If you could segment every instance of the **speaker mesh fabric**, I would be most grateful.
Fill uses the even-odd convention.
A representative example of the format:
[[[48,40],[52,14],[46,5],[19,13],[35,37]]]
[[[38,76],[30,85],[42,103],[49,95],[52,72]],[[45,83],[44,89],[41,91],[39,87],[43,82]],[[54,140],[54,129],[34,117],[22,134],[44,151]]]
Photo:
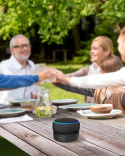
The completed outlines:
[[[53,136],[56,141],[65,142],[71,142],[76,141],[79,137],[79,132],[71,133],[66,134],[62,133],[53,132]]]

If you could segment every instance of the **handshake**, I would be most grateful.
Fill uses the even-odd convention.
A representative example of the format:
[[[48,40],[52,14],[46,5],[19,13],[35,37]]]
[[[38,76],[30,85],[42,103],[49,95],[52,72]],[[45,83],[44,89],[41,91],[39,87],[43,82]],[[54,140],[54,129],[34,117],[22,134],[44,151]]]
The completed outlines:
[[[65,74],[61,71],[58,70],[54,68],[55,69],[51,68],[53,69],[50,68],[41,73],[37,73],[37,74],[39,78],[39,83],[43,82],[44,81],[48,80],[53,83],[57,83],[68,84],[70,83],[70,77],[65,76]]]

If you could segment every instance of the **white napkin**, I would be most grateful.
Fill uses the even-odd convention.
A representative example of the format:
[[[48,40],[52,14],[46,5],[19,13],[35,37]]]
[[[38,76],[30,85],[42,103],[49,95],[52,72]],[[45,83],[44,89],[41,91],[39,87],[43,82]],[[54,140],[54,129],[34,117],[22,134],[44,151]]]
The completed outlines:
[[[57,106],[62,109],[67,109],[67,107],[65,106]]]
[[[75,112],[78,112],[76,113],[82,114],[83,110],[79,110]]]
[[[33,120],[33,118],[32,118],[26,114],[27,115],[25,115],[18,117],[8,118],[0,119],[0,123],[6,123],[17,122],[26,121]]]

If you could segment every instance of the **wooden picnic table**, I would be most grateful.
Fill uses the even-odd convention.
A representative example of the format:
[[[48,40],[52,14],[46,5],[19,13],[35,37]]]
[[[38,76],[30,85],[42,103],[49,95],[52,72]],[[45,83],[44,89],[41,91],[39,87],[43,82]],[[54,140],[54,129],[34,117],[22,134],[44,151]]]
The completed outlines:
[[[0,135],[30,155],[35,156],[43,156],[47,155],[52,156],[79,156],[77,155],[86,156],[121,156],[125,155],[125,117],[124,115],[120,115],[111,119],[88,119],[84,117],[73,111],[59,109],[55,115],[49,118],[38,118],[34,115],[30,113],[28,113],[28,115],[34,117],[34,120],[32,121],[16,123],[1,124],[0,127]],[[76,141],[67,143],[55,141],[53,138],[52,122],[58,118],[75,118],[79,120],[80,124],[80,135],[78,140]]]

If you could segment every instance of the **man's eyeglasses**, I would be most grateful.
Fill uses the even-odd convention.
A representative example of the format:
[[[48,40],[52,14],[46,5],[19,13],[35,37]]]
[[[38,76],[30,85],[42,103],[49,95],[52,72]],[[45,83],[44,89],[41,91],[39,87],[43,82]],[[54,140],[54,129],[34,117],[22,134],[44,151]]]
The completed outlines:
[[[15,48],[24,49],[26,46],[26,48],[30,48],[32,46],[29,44],[25,44],[21,45],[16,45],[12,47]]]

